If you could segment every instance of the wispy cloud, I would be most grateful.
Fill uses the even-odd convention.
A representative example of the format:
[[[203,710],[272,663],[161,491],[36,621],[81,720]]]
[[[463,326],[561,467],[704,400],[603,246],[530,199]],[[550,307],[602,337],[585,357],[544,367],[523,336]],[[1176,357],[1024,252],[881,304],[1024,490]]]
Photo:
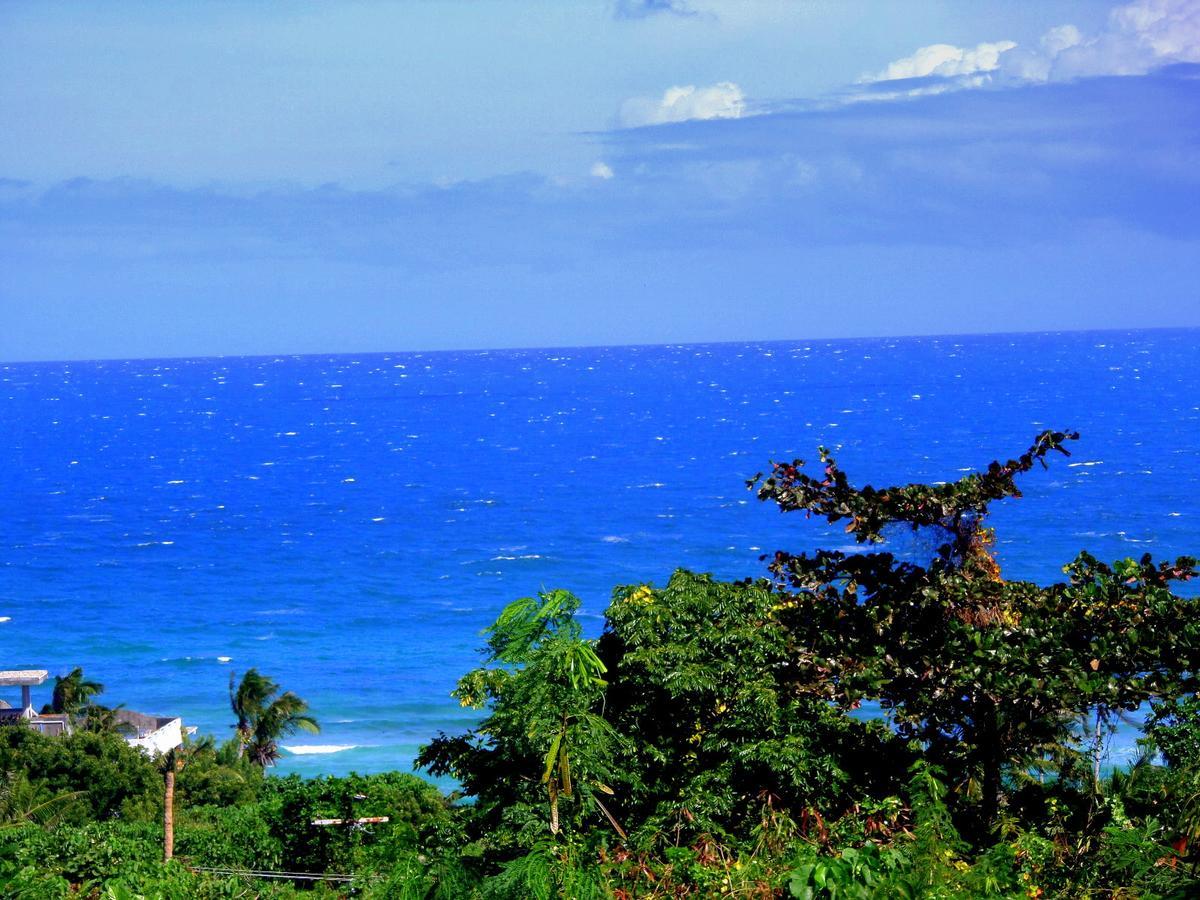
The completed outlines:
[[[1140,78],[1100,78],[989,91],[959,91],[900,104],[860,104],[717,121],[696,119],[602,135],[603,158],[576,179],[511,176],[437,186],[358,191],[329,186],[309,190],[284,186],[267,190],[179,189],[144,181],[70,181],[45,189],[13,182],[0,191],[0,260],[27,268],[26,260],[127,260],[198,258],[281,260],[319,258],[431,271],[511,263],[548,268],[600,255],[615,257],[653,247],[741,246],[763,248],[796,242],[809,246],[865,243],[975,245],[1049,240],[1099,224],[1183,239],[1200,238],[1200,150],[1187,123],[1200,124],[1200,66],[1182,66]]]
[[[662,14],[690,17],[697,15],[697,11],[688,0],[615,0],[613,7],[615,17],[619,19],[639,19]]]

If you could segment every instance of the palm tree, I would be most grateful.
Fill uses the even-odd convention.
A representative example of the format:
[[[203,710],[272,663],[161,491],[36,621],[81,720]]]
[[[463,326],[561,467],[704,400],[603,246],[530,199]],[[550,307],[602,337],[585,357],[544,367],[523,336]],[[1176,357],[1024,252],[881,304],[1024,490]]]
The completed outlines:
[[[124,708],[124,704],[120,704],[115,707],[109,707],[94,703],[90,703],[84,708],[85,719],[83,725],[83,729],[88,732],[128,736],[136,734],[136,728],[128,722],[121,721],[119,717],[120,711]]]
[[[250,761],[264,768],[275,763],[280,757],[278,740],[299,730],[318,733],[320,729],[316,720],[308,714],[308,703],[291,691],[279,693],[279,685],[254,669],[249,669],[235,689],[236,676],[231,676],[230,687],[231,708],[237,720],[234,726],[239,744],[239,756],[249,752]]]
[[[231,708],[236,718],[234,726],[239,748],[238,754],[240,759],[253,736],[254,726],[268,703],[271,696],[277,692],[280,687],[273,681],[253,668],[245,673],[240,683],[236,683],[236,673],[231,673],[229,690]]]
[[[56,676],[51,705],[43,709],[43,712],[64,713],[73,719],[83,714],[91,704],[91,698],[104,692],[104,685],[98,682],[84,679],[82,667],[75,667],[67,676]]]
[[[36,787],[24,774],[17,772],[0,773],[0,832],[32,822],[48,827],[57,824],[66,812],[72,801],[85,795],[86,791],[67,792],[47,797],[47,790]]]

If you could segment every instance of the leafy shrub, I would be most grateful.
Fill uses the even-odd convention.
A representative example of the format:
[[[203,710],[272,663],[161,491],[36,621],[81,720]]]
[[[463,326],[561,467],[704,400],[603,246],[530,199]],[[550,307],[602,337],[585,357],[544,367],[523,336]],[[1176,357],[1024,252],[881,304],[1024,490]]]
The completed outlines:
[[[0,728],[0,771],[21,773],[32,782],[43,786],[52,794],[83,792],[63,815],[71,821],[80,822],[118,818],[137,821],[151,821],[161,815],[162,782],[151,759],[141,751],[128,745],[119,735],[77,732],[67,737],[51,737],[26,728]]]

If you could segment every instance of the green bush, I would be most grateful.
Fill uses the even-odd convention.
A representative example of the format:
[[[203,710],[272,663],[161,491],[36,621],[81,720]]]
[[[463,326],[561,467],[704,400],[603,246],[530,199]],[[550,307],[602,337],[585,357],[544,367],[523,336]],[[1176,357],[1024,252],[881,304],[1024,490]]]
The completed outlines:
[[[143,752],[128,745],[119,735],[77,732],[67,737],[50,737],[25,727],[0,728],[0,772],[20,773],[52,794],[83,792],[62,815],[75,822],[120,818],[133,821],[151,821],[161,816],[162,781],[151,759]]]

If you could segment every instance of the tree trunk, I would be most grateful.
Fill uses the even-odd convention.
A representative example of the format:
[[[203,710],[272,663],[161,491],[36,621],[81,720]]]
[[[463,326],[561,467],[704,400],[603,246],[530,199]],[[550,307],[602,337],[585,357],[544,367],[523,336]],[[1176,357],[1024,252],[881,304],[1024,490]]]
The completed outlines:
[[[998,713],[995,702],[991,698],[987,698],[981,711],[982,727],[980,731],[983,769],[982,799],[982,816],[986,829],[994,825],[999,812],[1002,786],[1001,773],[1003,763],[999,737]]]
[[[173,765],[165,771],[164,820],[164,862],[168,862],[173,858],[174,824],[173,806],[174,798],[175,780],[176,776]]]

